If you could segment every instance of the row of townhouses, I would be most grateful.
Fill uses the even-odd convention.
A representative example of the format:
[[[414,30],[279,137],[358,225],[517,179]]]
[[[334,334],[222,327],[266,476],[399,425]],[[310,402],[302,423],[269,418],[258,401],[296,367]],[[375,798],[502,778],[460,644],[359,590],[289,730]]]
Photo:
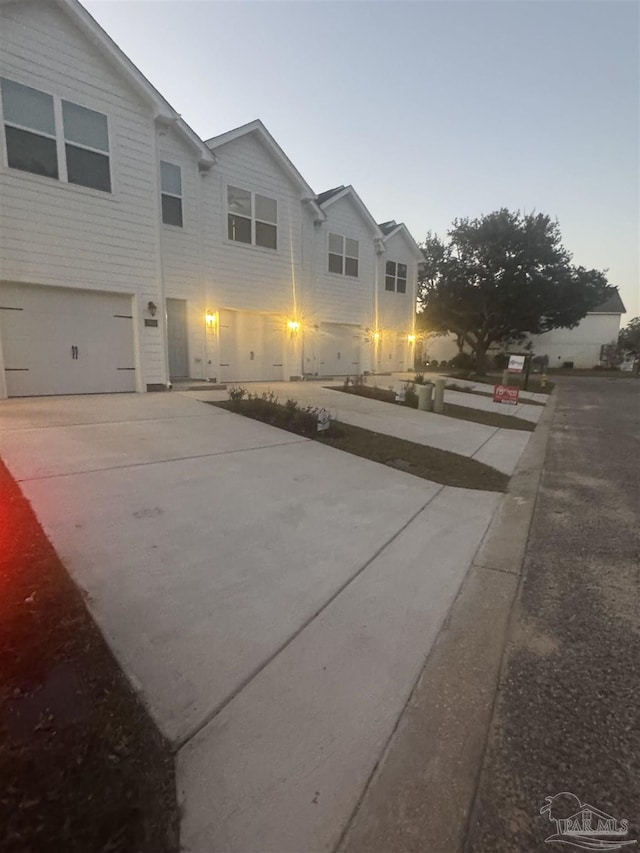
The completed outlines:
[[[76,0],[0,0],[0,182],[0,396],[160,390],[181,378],[223,381],[269,380],[401,370],[412,365],[417,274],[420,251],[405,225],[390,221],[378,225],[351,185],[316,194],[259,120],[203,142]]]

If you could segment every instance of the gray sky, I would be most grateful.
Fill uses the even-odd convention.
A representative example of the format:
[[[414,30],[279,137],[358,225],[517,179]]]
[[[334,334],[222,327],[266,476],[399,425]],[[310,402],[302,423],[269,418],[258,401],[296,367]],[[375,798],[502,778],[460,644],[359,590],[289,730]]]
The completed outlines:
[[[260,117],[317,193],[339,184],[353,184],[377,221],[403,220],[419,242],[429,229],[444,236],[454,217],[475,216],[503,207],[548,213],[559,220],[564,242],[577,264],[608,270],[611,283],[618,285],[628,311],[623,323],[640,313],[640,4],[636,2],[562,0],[443,2],[331,2],[324,0],[221,2],[178,0],[83,0],[85,6],[147,77],[204,139]]]

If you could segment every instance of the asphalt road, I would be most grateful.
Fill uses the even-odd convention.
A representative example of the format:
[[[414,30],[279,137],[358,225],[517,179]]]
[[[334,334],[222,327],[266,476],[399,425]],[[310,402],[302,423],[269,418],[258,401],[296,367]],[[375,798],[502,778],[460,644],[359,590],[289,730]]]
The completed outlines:
[[[561,378],[558,405],[551,432],[525,559],[525,577],[515,611],[488,745],[466,846],[467,853],[523,853],[576,848],[544,843],[556,828],[540,810],[546,799],[563,791],[630,824],[627,839],[638,839],[640,849],[640,380]],[[566,797],[563,806],[570,814],[572,800]]]

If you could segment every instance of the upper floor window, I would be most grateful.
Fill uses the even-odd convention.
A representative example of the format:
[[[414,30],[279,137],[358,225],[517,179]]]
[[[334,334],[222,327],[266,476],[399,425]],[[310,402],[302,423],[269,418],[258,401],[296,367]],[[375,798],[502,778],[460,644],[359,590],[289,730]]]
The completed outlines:
[[[1,86],[7,154],[9,167],[57,179],[59,177],[53,97],[30,87],[2,78]]]
[[[407,265],[391,261],[386,261],[385,288],[386,291],[402,293],[406,293],[407,285]]]
[[[162,219],[163,223],[179,227],[183,227],[181,171],[180,167],[174,164],[163,161],[160,162],[161,178],[161,191]]]
[[[250,244],[272,249],[277,249],[277,204],[275,200],[257,193],[228,185],[227,192],[228,226],[228,239],[235,241]]]
[[[329,272],[354,277],[358,277],[359,254],[359,242],[355,240],[335,234],[329,232],[329,237],[328,266]]]
[[[111,192],[108,128],[106,116],[93,110],[62,100],[62,109],[68,182],[104,191]]]
[[[65,100],[59,99],[31,87],[2,78],[1,86],[7,158],[9,167],[111,193],[111,184],[108,127],[106,115]],[[56,121],[56,101],[60,111]]]

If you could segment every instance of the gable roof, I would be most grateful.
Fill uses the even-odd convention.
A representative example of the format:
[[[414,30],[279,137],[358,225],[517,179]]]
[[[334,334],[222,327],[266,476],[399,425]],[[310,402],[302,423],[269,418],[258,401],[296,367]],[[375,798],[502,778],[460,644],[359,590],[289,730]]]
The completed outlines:
[[[411,246],[415,256],[421,263],[425,260],[422,252],[415,240],[404,223],[397,223],[394,219],[384,223],[378,226],[383,234],[383,242],[385,243],[393,236],[398,233],[403,234],[407,243]]]
[[[81,4],[78,0],[50,0],[69,17],[88,40],[97,48],[107,61],[116,67],[143,99],[153,107],[155,120],[165,125],[173,126],[180,134],[196,151],[200,155],[199,164],[201,168],[209,168],[215,159],[197,134],[184,121],[179,114],[157,90]],[[3,0],[3,5],[24,2],[24,0]]]
[[[349,196],[363,219],[367,222],[371,229],[375,239],[382,240],[383,235],[374,219],[352,186],[348,185],[338,187],[325,191],[315,198],[323,211],[342,198]]]
[[[319,194],[316,198],[317,204],[322,205],[326,201],[327,201],[335,195],[341,192],[345,189],[344,185],[341,185],[335,188],[327,190]]]
[[[250,134],[255,134],[288,175],[294,184],[298,186],[305,196],[303,200],[307,202],[314,212],[315,218],[323,222],[326,217],[317,203],[315,193],[264,125],[261,120],[257,119],[248,123],[206,140],[205,144],[210,150],[214,151],[221,146]]]
[[[621,314],[626,313],[626,309],[619,294],[618,290],[616,287],[608,298],[602,303],[589,312],[591,314],[595,313],[612,314]]]

